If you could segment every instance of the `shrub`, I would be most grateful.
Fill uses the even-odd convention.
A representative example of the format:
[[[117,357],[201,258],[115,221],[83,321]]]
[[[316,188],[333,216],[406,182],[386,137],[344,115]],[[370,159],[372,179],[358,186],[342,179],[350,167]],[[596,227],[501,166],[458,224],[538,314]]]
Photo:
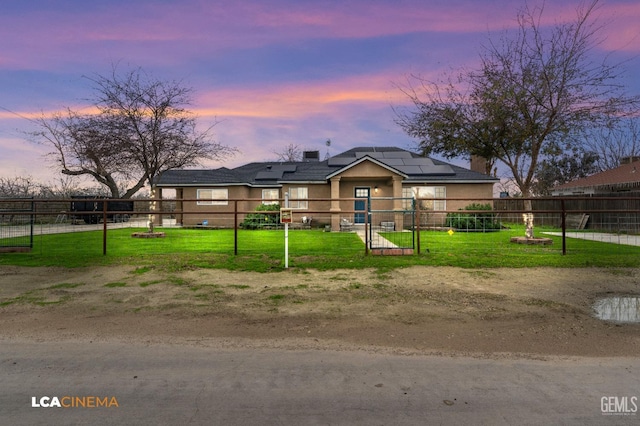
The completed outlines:
[[[267,227],[276,227],[280,225],[280,204],[261,204],[255,208],[255,211],[266,212],[278,212],[276,213],[252,213],[248,214],[240,226],[245,229],[261,229]]]
[[[497,221],[494,213],[449,213],[447,216],[445,226],[462,230],[489,230],[500,229],[500,223]],[[473,203],[460,210],[474,211],[481,210],[492,210],[491,204],[485,204]]]

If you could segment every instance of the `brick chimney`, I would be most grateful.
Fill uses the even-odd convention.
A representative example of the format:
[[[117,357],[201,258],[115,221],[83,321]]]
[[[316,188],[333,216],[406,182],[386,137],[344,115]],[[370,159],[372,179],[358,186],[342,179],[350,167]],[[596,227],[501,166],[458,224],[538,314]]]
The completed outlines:
[[[490,163],[483,157],[475,155],[472,155],[470,161],[470,170],[480,173],[490,175],[491,173],[490,167]]]

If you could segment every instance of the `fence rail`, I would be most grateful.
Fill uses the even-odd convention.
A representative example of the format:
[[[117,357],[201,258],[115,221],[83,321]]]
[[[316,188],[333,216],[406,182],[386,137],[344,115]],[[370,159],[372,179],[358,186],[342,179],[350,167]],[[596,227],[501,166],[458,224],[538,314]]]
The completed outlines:
[[[566,240],[568,231],[599,232],[628,235],[640,234],[640,197],[612,197],[564,197],[524,199],[446,198],[438,201],[465,201],[471,206],[483,205],[483,209],[456,210],[428,210],[420,208],[422,199],[415,200],[412,210],[406,209],[406,199],[387,199],[392,207],[376,208],[376,204],[386,201],[375,197],[368,199],[354,198],[289,200],[307,202],[307,209],[293,209],[293,221],[288,229],[344,232],[356,232],[363,227],[365,231],[365,254],[372,247],[374,236],[395,241],[397,247],[415,247],[417,253],[423,251],[425,243],[420,237],[423,231],[495,232],[510,224],[521,224],[523,214],[533,213],[535,226],[556,228],[562,237],[562,253],[566,255]],[[109,208],[121,201],[102,198],[83,198],[84,203],[95,203],[95,209],[81,211],[72,207],[79,199],[0,199],[0,250],[33,245],[34,225],[38,234],[77,232],[91,230],[103,230],[103,254],[107,251],[108,231],[115,228],[129,227],[144,228],[149,220],[159,227],[178,227],[200,229],[232,229],[234,233],[234,255],[239,253],[238,231],[247,229],[248,217],[258,224],[257,229],[282,229],[279,219],[280,210],[262,211],[247,207],[263,203],[261,199],[241,199],[207,200],[225,202],[225,206],[213,205],[197,205],[198,199],[135,199],[131,209],[124,210]],[[354,208],[355,201],[364,202],[364,208]],[[88,216],[97,218],[96,223],[85,221]],[[525,209],[526,200],[531,201],[531,209]],[[331,208],[314,208],[323,203]],[[342,203],[352,208],[335,208]],[[192,221],[191,225],[187,219],[208,217]],[[365,218],[358,224],[356,218]],[[117,220],[126,216],[127,220]],[[285,200],[268,200],[281,202]]]

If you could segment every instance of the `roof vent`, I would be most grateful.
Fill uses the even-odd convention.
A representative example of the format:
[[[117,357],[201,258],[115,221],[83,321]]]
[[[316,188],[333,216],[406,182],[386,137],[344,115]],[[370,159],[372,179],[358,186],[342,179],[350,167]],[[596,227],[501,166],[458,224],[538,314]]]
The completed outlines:
[[[303,161],[308,162],[315,162],[319,161],[319,151],[303,151]]]

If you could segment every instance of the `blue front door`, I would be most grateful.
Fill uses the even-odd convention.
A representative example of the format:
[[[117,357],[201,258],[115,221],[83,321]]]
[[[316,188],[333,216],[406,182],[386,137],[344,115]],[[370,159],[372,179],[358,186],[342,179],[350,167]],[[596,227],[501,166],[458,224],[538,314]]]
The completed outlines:
[[[365,200],[369,198],[370,192],[370,187],[355,187],[354,198],[363,198],[363,200],[355,200],[354,205],[354,209],[356,212],[354,215],[354,223],[358,223],[362,224],[365,223],[366,206],[366,202]]]

